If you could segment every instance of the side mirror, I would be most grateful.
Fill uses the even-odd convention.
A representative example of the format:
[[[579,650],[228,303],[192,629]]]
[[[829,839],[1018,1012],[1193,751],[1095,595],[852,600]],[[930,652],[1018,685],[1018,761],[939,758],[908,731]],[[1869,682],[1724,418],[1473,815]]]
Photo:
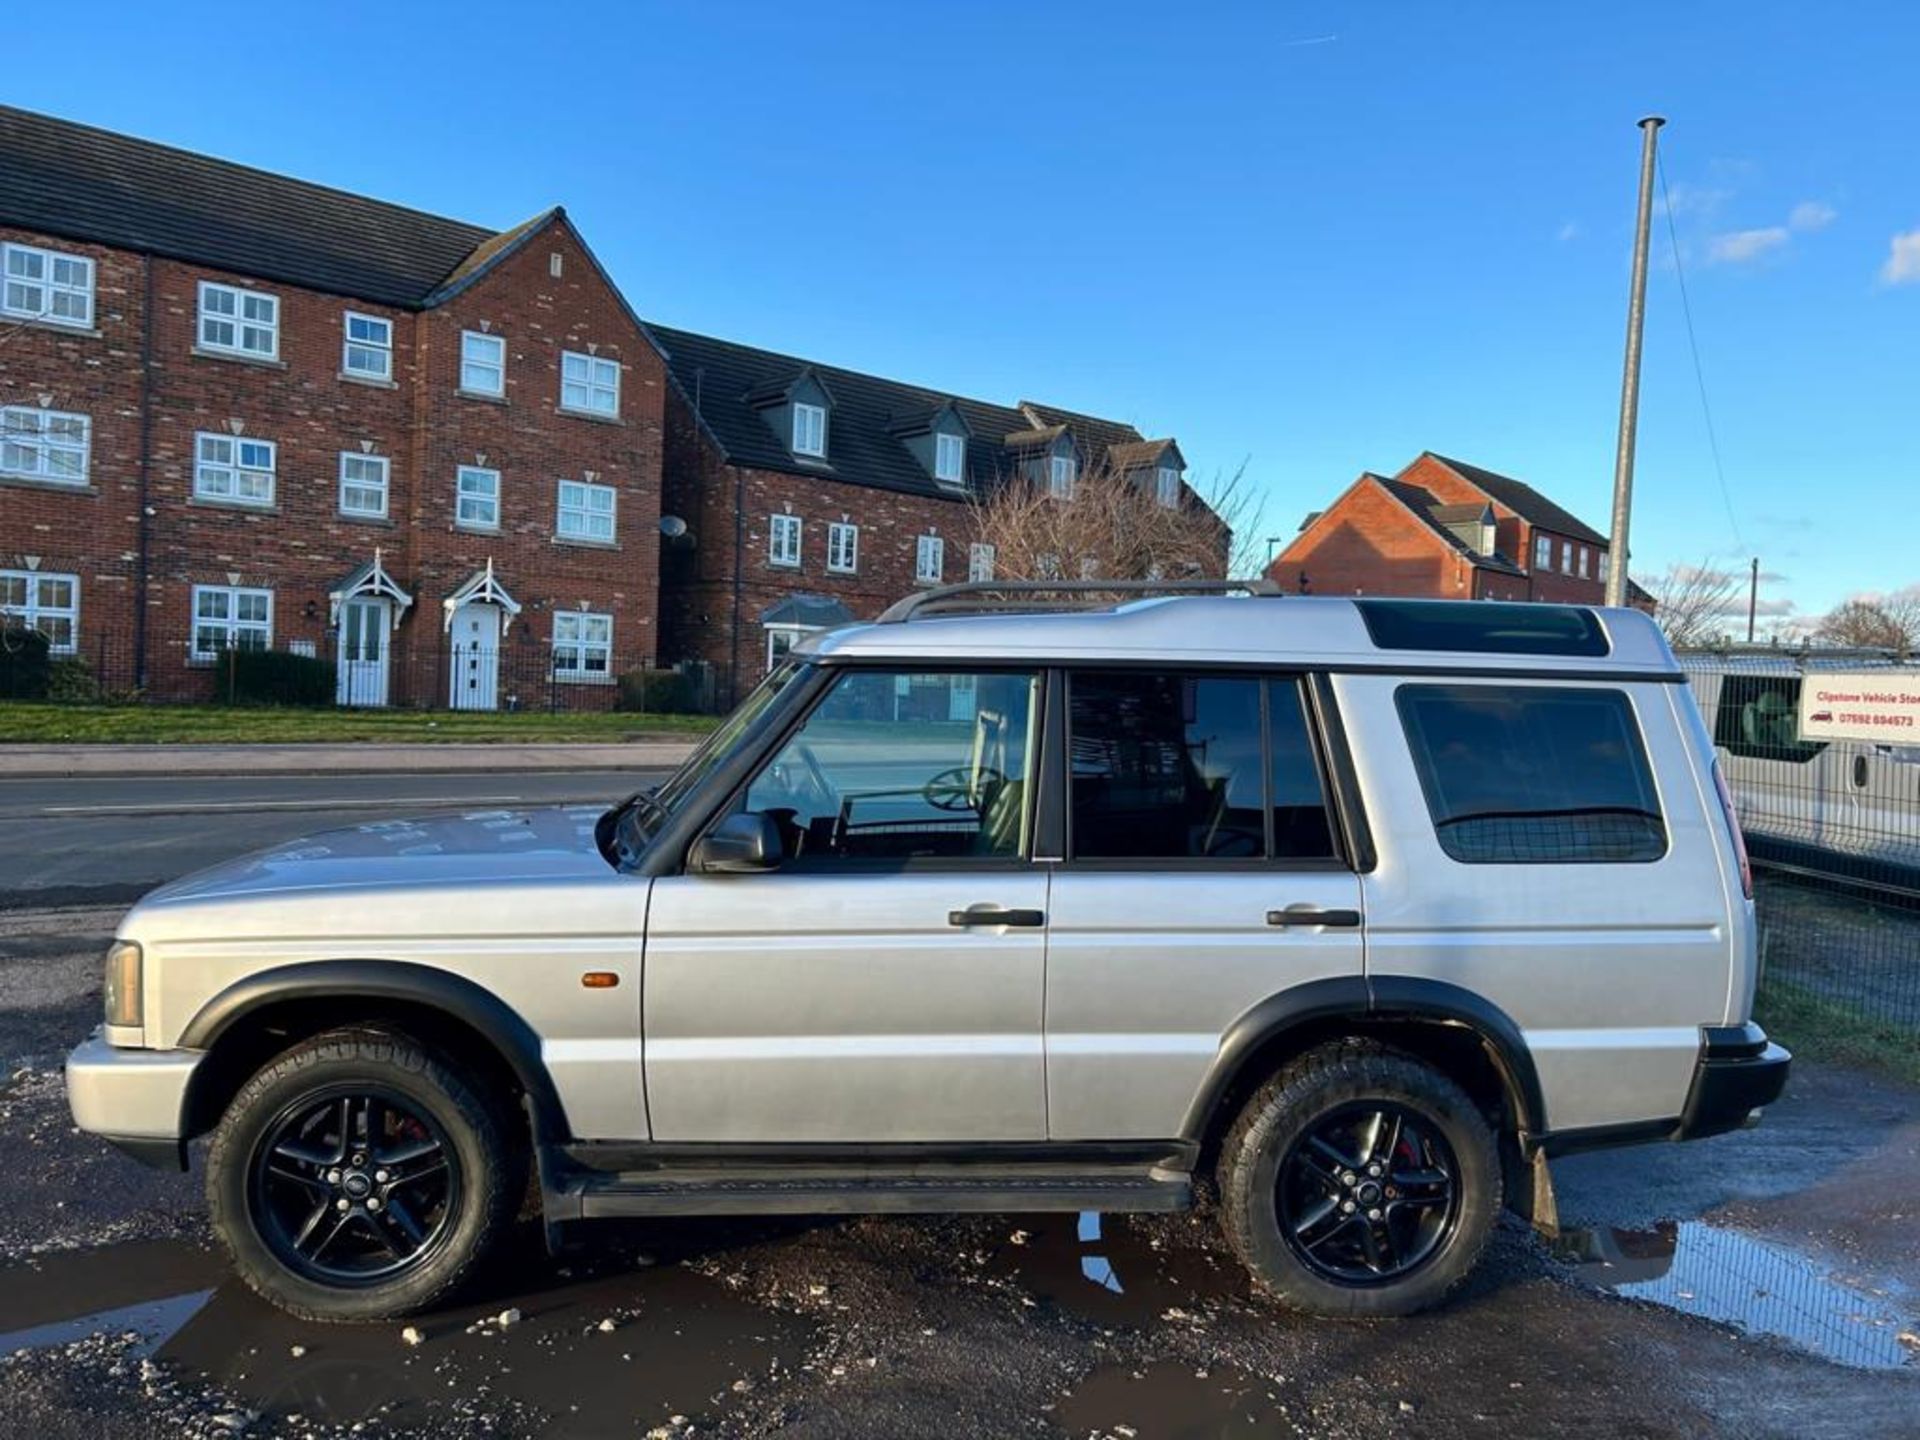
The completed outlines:
[[[783,844],[778,827],[772,817],[760,812],[738,812],[725,817],[694,844],[689,859],[689,869],[704,873],[741,873],[765,871],[777,868],[783,857]]]

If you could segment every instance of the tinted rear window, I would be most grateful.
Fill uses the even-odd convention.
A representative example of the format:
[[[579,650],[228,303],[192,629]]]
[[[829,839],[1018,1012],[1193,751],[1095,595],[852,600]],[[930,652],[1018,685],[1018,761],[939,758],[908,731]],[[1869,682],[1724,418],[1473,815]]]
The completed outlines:
[[[1397,706],[1440,845],[1451,858],[1468,864],[1550,864],[1654,861],[1666,852],[1666,831],[1641,735],[1626,694],[1617,690],[1479,685],[1407,685],[1397,691]]]
[[[1801,740],[1799,732],[1800,678],[1796,676],[1733,675],[1722,678],[1715,723],[1715,742],[1736,756],[1803,763],[1820,753],[1825,743]]]
[[[1355,602],[1376,646],[1388,649],[1596,657],[1608,655],[1610,643],[1596,616],[1585,608],[1528,603],[1365,600]]]

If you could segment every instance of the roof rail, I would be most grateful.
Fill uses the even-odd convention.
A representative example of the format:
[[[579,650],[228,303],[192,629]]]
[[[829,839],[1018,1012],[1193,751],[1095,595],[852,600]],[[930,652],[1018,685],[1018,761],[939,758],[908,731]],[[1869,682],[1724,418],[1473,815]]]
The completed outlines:
[[[1100,597],[1188,594],[1219,595],[1240,593],[1263,597],[1281,597],[1284,593],[1272,579],[1258,577],[1249,579],[1146,580],[971,581],[932,588],[896,601],[877,618],[880,624],[902,623],[923,615],[1015,611],[1026,609],[1104,609],[1110,602]],[[1082,596],[1082,602],[1067,598],[1055,603],[1022,604],[1019,600],[986,598],[1042,595]]]

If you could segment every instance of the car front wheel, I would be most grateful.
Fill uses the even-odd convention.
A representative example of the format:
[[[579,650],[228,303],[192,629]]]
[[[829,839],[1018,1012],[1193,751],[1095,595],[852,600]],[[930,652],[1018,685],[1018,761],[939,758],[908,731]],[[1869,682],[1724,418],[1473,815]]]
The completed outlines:
[[[1293,1308],[1329,1317],[1360,1318],[1410,1314],[1438,1303],[1475,1267],[1497,1217],[1501,1194],[1499,1157],[1491,1129],[1469,1097],[1446,1076],[1418,1060],[1371,1044],[1347,1041],[1315,1049],[1283,1067],[1249,1100],[1222,1147],[1219,1176],[1226,1235],[1258,1283]]]
[[[435,1305],[469,1277],[511,1223],[516,1201],[500,1118],[456,1065],[400,1036],[365,1031],[342,1031],[320,1036],[279,1055],[241,1088],[216,1131],[208,1157],[207,1192],[212,1217],[241,1275],[260,1295],[293,1314],[315,1320],[368,1320],[407,1314]]]

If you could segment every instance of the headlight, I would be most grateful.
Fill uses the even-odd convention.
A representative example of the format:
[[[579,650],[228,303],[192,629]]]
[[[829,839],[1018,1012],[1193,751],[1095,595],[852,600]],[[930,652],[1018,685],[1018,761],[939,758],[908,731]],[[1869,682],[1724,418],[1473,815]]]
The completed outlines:
[[[138,1027],[143,1024],[142,984],[142,951],[138,942],[118,941],[109,950],[105,966],[104,989],[106,1023],[111,1026]]]

